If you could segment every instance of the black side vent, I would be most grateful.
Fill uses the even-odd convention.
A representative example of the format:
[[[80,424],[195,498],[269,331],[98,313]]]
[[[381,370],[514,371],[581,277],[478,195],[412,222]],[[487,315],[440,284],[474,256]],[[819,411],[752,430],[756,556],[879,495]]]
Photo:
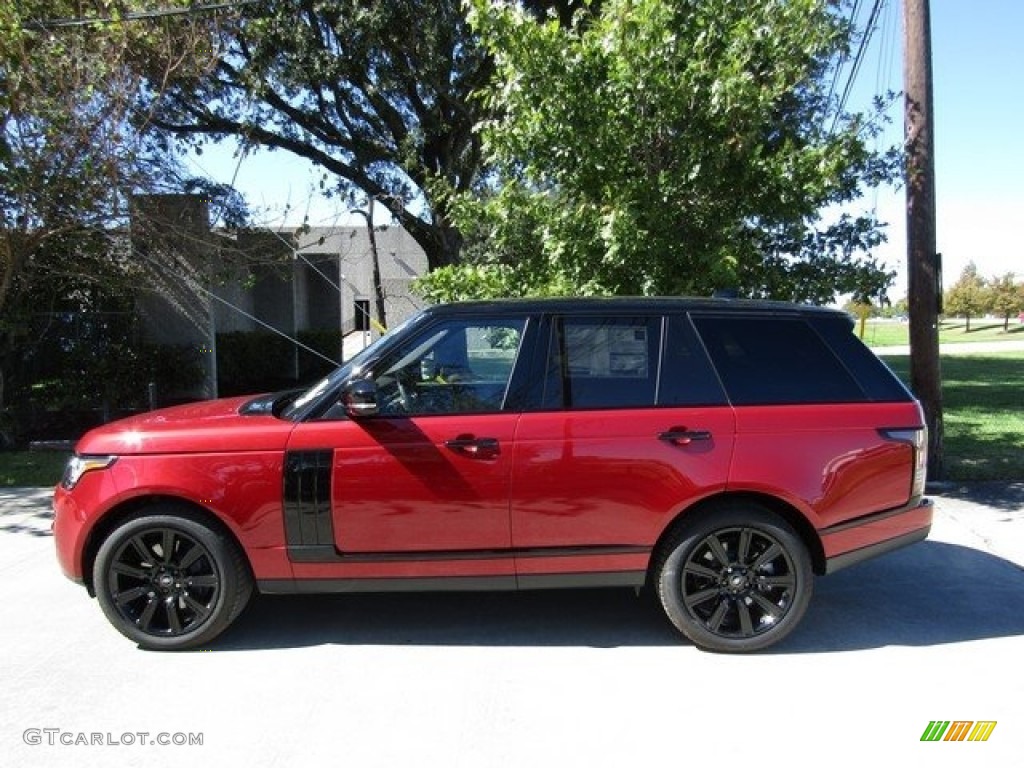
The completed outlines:
[[[297,548],[314,547],[329,547],[333,552],[334,540],[331,512],[331,477],[333,454],[331,450],[315,451],[295,451],[286,454],[284,480],[284,515],[287,545],[290,553],[295,554]]]

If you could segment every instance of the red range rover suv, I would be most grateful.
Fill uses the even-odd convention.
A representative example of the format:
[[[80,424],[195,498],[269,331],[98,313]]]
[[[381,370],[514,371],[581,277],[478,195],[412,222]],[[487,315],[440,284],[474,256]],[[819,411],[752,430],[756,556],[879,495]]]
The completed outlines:
[[[181,649],[208,643],[238,616],[253,593],[511,589],[607,586],[650,587],[673,624],[697,646],[718,651],[755,651],[780,641],[798,624],[808,605],[814,577],[927,537],[933,508],[924,497],[926,435],[919,406],[900,382],[852,333],[852,320],[842,312],[780,303],[689,299],[554,299],[463,303],[427,308],[306,391],[204,402],[160,410],[103,426],[83,436],[55,494],[55,538],[60,565],[69,577],[84,584],[117,629],[146,649]]]

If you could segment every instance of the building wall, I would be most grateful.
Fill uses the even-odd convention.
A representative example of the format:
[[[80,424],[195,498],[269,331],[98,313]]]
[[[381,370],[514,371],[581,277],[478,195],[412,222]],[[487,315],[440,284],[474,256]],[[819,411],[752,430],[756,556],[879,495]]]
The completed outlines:
[[[240,233],[210,230],[208,204],[200,197],[184,195],[159,195],[139,198],[134,202],[131,232],[133,250],[154,265],[149,285],[140,290],[137,303],[147,337],[157,342],[213,348],[216,333],[275,330],[293,337],[300,330],[341,329],[346,336],[362,326],[357,317],[358,302],[366,302],[375,318],[372,248],[364,225],[328,228],[263,230]],[[412,281],[427,270],[426,255],[412,237],[399,226],[386,226],[374,230],[385,298],[386,326],[396,326],[418,310],[423,304],[411,291]],[[206,382],[200,396],[215,395],[216,367],[215,356],[210,354]],[[380,335],[371,325],[370,337]]]

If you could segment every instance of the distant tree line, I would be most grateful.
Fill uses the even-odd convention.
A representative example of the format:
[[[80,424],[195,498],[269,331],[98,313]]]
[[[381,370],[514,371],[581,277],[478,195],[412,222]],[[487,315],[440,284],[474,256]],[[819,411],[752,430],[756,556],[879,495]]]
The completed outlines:
[[[1003,320],[1004,330],[1008,330],[1010,319],[1018,317],[1024,310],[1024,282],[1017,281],[1014,273],[1006,273],[1001,276],[985,279],[980,275],[973,260],[963,270],[959,278],[944,294],[944,315],[949,316],[966,318],[966,331],[970,331],[971,318],[993,315]]]
[[[990,315],[1002,319],[1005,332],[1009,330],[1010,321],[1024,313],[1024,281],[1020,280],[1011,272],[987,279],[981,276],[975,263],[971,261],[962,271],[957,281],[943,293],[943,316],[965,318],[966,332],[970,331],[971,320]],[[907,318],[910,305],[905,297],[893,302],[881,301],[873,302],[854,297],[844,305],[844,309],[860,318]]]

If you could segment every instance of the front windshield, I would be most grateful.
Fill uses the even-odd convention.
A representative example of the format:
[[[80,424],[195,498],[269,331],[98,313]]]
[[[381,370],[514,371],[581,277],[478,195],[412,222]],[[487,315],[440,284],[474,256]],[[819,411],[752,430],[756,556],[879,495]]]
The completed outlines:
[[[384,335],[380,336],[346,362],[303,392],[282,410],[280,416],[284,419],[293,419],[297,413],[348,378],[379,352],[385,350],[393,344],[395,340],[401,337],[406,329],[416,323],[424,314],[417,313]]]

